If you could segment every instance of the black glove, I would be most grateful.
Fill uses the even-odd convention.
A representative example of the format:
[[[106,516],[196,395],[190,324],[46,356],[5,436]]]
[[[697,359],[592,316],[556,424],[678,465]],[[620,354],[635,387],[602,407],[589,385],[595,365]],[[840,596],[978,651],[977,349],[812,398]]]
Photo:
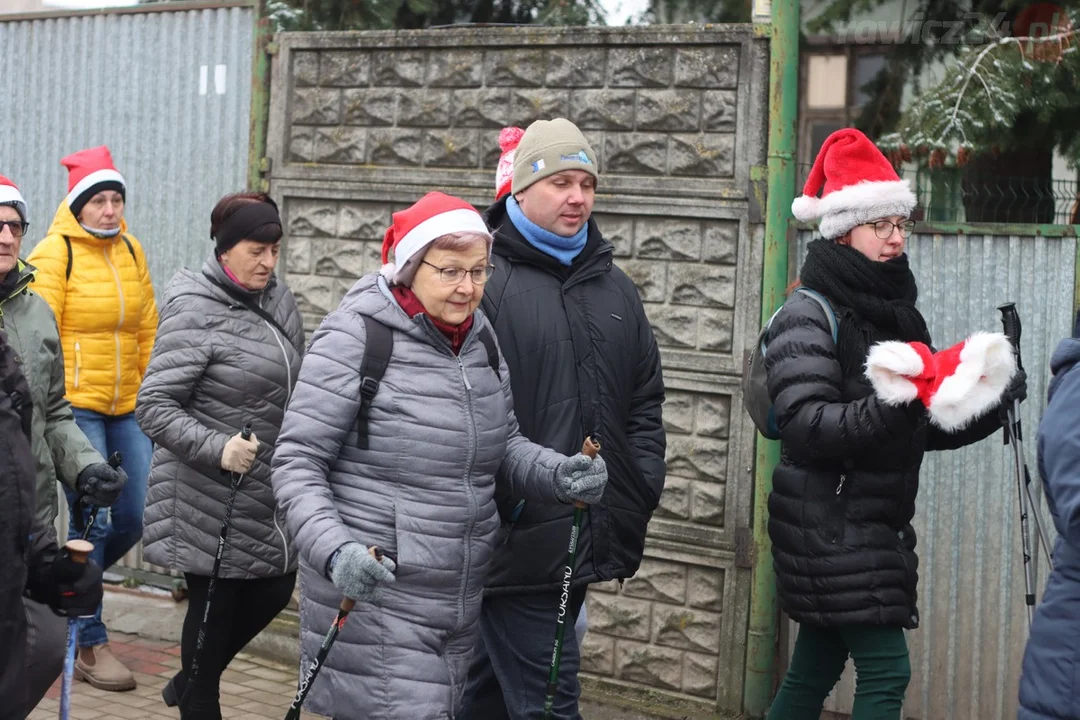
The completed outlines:
[[[85,564],[73,561],[66,550],[62,549],[43,574],[41,591],[44,601],[59,615],[69,617],[86,617],[95,615],[103,597],[102,570],[93,560],[88,558]]]
[[[1027,398],[1027,378],[1026,373],[1022,368],[1018,368],[1016,373],[1013,379],[1002,395],[1002,404],[1012,408],[1014,401],[1021,402]]]
[[[998,410],[999,418],[1003,425],[1007,425],[1009,412],[1014,409],[1014,400],[1021,402],[1027,398],[1027,381],[1026,372],[1021,368],[1017,368],[1017,371],[1009,385],[1002,394]]]
[[[118,498],[127,480],[127,476],[122,468],[114,468],[106,463],[96,463],[86,467],[80,472],[76,482],[76,490],[79,495],[85,496],[85,501],[90,504],[102,507],[111,506]]]

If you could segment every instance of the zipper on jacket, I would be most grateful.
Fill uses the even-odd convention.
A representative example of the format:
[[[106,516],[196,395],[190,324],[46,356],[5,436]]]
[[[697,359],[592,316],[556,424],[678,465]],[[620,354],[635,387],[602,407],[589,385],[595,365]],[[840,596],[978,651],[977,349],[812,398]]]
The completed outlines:
[[[841,474],[838,486],[837,486],[835,494],[840,495],[842,491],[847,478],[846,479],[846,474]]]
[[[73,387],[78,390],[79,387],[79,379],[81,364],[81,352],[80,341],[76,340],[74,347],[75,358],[74,359],[74,374]]]
[[[470,516],[465,537],[465,543],[463,547],[463,558],[465,562],[463,577],[462,593],[459,597],[459,622],[464,614],[464,598],[468,590],[471,560],[470,546],[473,532],[476,522],[476,495],[471,481],[477,440],[476,422],[472,399],[472,387],[467,376],[466,370],[459,354],[457,360],[466,391],[467,408],[470,421],[470,443],[469,460],[464,478],[470,501]]]
[[[281,337],[275,328],[267,321],[263,319],[264,324],[269,328],[283,354],[286,369],[287,391],[286,407],[291,399],[292,390],[291,369],[291,365],[286,348]]]
[[[115,413],[120,394],[121,382],[121,355],[120,330],[123,325],[125,317],[125,308],[123,288],[119,274],[109,255],[109,246],[105,246],[102,251],[107,264],[113,274],[117,287],[120,307],[118,321],[114,334],[116,365],[116,378],[113,399],[110,408],[110,414]]]
[[[277,511],[276,508],[273,513],[274,527],[282,539],[283,543],[284,553],[283,574],[288,574],[289,558],[289,552],[288,543],[285,535],[279,525]]]

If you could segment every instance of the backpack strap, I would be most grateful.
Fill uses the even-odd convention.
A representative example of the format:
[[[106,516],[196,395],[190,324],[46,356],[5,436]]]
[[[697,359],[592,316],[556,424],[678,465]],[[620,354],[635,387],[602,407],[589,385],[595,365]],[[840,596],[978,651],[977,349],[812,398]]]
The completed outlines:
[[[132,244],[127,234],[122,234],[121,237],[134,261],[137,269],[138,267],[138,261]]]
[[[838,322],[835,314],[827,298],[815,291],[799,285],[795,290],[815,300],[823,310],[826,316],[834,343],[838,342]]]
[[[485,326],[479,333],[479,338],[485,347],[487,353],[489,365],[495,373],[501,384],[500,360],[498,348],[493,336],[489,327]]]
[[[358,413],[357,446],[362,449],[368,449],[368,423],[371,403],[388,366],[393,349],[393,333],[390,328],[369,316],[363,315],[366,337],[364,352],[360,368],[360,407]]]
[[[66,280],[70,280],[73,267],[73,253],[71,241],[68,236],[64,236],[64,240],[66,245],[67,253]],[[122,234],[121,237],[133,259],[138,269],[138,261],[132,244],[126,233]]]

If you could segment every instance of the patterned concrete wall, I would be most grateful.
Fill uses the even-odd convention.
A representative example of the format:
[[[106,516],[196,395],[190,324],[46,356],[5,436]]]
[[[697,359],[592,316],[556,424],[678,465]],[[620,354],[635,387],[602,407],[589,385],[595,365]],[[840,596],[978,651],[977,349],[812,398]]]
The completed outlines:
[[[756,334],[759,311],[761,220],[751,192],[751,167],[765,165],[767,46],[745,25],[688,30],[658,27],[627,29],[462,29],[390,33],[284,34],[277,39],[268,148],[271,192],[280,203],[287,222],[286,273],[311,328],[334,306],[358,276],[378,269],[380,242],[391,215],[431,189],[443,189],[483,207],[492,200],[500,127],[563,115],[579,124],[599,154],[601,176],[595,218],[616,249],[617,262],[636,282],[662,348],[668,396],[664,414],[669,436],[667,485],[650,529],[645,560],[636,578],[595,588],[588,600],[590,628],[583,662],[590,689],[628,694],[646,689],[667,700],[704,708],[737,709],[741,701],[749,588],[749,523],[753,435],[739,408],[738,373],[744,350]]]

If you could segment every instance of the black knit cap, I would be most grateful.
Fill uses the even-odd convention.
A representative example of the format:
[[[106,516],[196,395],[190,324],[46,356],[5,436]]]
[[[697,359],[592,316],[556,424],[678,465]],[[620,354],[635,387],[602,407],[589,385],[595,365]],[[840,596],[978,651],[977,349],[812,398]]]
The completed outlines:
[[[280,217],[276,204],[271,202],[257,202],[246,205],[230,215],[212,237],[215,241],[216,253],[219,257],[244,239],[271,244],[280,240],[283,234]]]

